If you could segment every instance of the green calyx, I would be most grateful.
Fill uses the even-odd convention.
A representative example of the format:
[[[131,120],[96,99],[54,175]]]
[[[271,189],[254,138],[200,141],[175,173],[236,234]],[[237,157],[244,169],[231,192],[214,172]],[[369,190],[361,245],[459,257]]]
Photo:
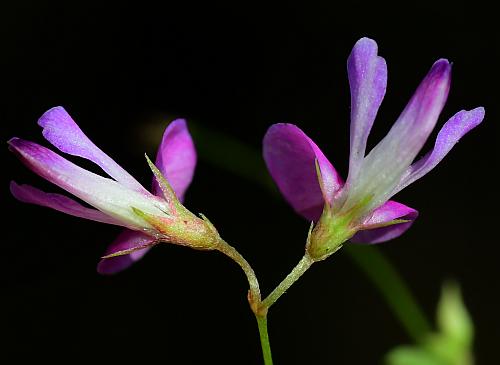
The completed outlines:
[[[136,207],[131,207],[134,213],[141,218],[154,229],[150,231],[158,240],[202,250],[209,250],[217,248],[220,243],[221,239],[217,231],[210,221],[204,216],[200,214],[201,218],[195,215],[182,205],[168,181],[159,170],[146,155],[146,159],[163,194],[163,197],[168,205],[168,209],[163,217],[145,212]]]
[[[211,250],[217,248],[220,241],[220,237],[216,229],[206,217],[199,218],[190,212],[185,208],[177,210],[175,215],[167,218],[157,216],[144,212],[138,208],[132,207],[133,212],[140,217],[156,230],[156,235],[158,240],[202,250]]]
[[[341,215],[334,213],[329,205],[325,204],[322,215],[317,223],[312,230],[310,230],[306,246],[306,250],[310,257],[315,261],[319,261],[323,260],[341,248],[343,243],[352,237],[356,233],[357,229],[352,225],[353,221],[353,218],[351,214]]]

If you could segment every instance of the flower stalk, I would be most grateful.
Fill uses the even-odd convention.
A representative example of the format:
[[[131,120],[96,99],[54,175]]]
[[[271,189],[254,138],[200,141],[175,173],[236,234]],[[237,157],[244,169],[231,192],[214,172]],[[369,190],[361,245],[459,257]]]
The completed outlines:
[[[244,257],[233,247],[221,238],[220,239],[215,249],[219,251],[227,256],[237,263],[241,268],[246,276],[249,286],[248,299],[253,312],[255,312],[254,308],[257,308],[261,301],[261,295],[258,280],[253,269]]]
[[[265,310],[266,312],[294,283],[308,270],[315,261],[311,258],[307,252],[306,253],[299,262],[287,276],[283,280],[262,302],[261,306],[261,310]]]
[[[264,363],[266,365],[272,365],[273,363],[268,332],[267,325],[267,314],[261,316],[257,315],[256,316],[259,332],[262,350]]]

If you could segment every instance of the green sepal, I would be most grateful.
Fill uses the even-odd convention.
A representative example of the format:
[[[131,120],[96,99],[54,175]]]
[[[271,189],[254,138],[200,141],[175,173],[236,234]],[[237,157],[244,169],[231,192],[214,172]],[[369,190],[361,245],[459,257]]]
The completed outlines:
[[[202,213],[199,213],[200,216],[206,224],[209,229],[215,234],[218,236],[219,236],[219,234],[217,230],[210,220]]]
[[[144,249],[155,245],[159,242],[155,240],[149,243],[124,250],[114,252],[114,253],[100,257],[103,259],[107,259],[115,257],[120,256],[126,255],[136,251]]]
[[[398,224],[406,223],[411,222],[411,220],[401,219],[395,219],[390,221],[376,224],[363,226],[359,229],[362,230],[369,230],[378,228],[382,228]]]
[[[328,199],[328,198],[323,181],[322,176],[321,169],[317,158],[315,158],[315,167],[318,181],[320,188],[325,204],[325,208],[330,209],[331,209],[331,205]]]
[[[163,221],[158,217],[143,211],[138,208],[132,206],[131,208],[134,213],[145,221],[154,228],[159,231],[162,232],[162,228],[164,225]]]
[[[160,171],[149,158],[145,153],[145,157],[149,166],[153,173],[158,184],[159,185],[164,197],[168,203],[178,205],[178,200],[176,195],[173,189],[170,184]]]

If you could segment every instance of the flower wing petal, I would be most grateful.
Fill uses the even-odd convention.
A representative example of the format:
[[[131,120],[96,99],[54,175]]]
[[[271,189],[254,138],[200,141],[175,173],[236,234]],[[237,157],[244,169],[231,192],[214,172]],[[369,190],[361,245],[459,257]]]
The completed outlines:
[[[117,252],[155,244],[155,239],[140,232],[128,230],[124,230],[115,240],[115,241],[108,246],[105,255],[109,255]],[[101,259],[97,267],[98,274],[106,275],[115,274],[127,268],[135,262],[142,258],[151,247],[146,247],[125,255],[113,257],[105,259]]]
[[[193,141],[187,127],[185,120],[178,119],[169,124],[165,131],[160,145],[158,150],[155,164],[168,181],[172,187],[180,201],[183,201],[184,195],[193,178],[197,157]],[[155,195],[161,196],[161,191],[155,178],[153,180],[153,191]]]
[[[61,212],[78,217],[109,224],[120,225],[120,222],[96,209],[88,208],[69,198],[60,194],[51,193],[47,193],[29,185],[19,185],[13,181],[10,182],[10,190],[13,196],[20,201],[27,203],[48,207]]]
[[[457,113],[446,122],[438,134],[433,150],[428,153],[423,157],[412,165],[407,171],[406,175],[396,189],[395,193],[401,190],[426,174],[434,168],[447,154],[460,139],[467,133],[481,123],[484,118],[485,113],[484,108],[479,107],[469,111],[463,110]]]
[[[347,200],[342,209],[350,210],[362,201],[368,201],[360,210],[360,214],[367,213],[386,202],[393,194],[392,193],[403,177],[406,171],[424,144],[435,125],[447,98],[450,82],[451,67],[447,60],[442,59],[435,62],[431,69],[419,86],[408,104],[385,138],[376,145],[363,161],[359,178],[347,187]]]
[[[117,181],[127,187],[139,191],[145,191],[141,184],[93,143],[82,131],[63,107],[54,107],[43,114],[37,123],[43,128],[42,134],[48,141],[62,152],[87,159],[97,164],[108,174]]]
[[[127,188],[115,181],[98,175],[81,168],[50,150],[35,143],[17,138],[12,138],[9,142],[9,148],[16,153],[23,163],[35,173],[76,196],[106,214],[114,218],[125,227],[141,229],[149,226],[133,212],[132,206],[148,213],[160,216],[164,215],[168,210],[165,202],[149,193],[141,193]]]
[[[348,59],[348,72],[351,95],[350,149],[349,168],[349,175],[346,182],[348,186],[352,180],[356,180],[365,154],[367,140],[378,110],[385,94],[387,82],[387,68],[385,60],[377,55],[378,46],[374,40],[367,38],[361,38],[355,45]]]
[[[315,166],[316,159],[320,168],[323,188],[327,199],[332,200],[334,195],[343,184],[342,180],[332,165],[313,141],[301,130],[296,125],[283,123],[271,126],[264,137],[263,146],[263,155],[269,171],[285,198],[299,214],[309,220],[318,221],[324,205],[324,201]]]
[[[374,211],[370,217],[363,222],[362,230],[356,233],[351,239],[352,242],[370,244],[379,243],[393,239],[399,236],[409,229],[418,215],[418,211],[414,209],[397,202],[390,200]],[[408,222],[400,223],[384,226],[395,220],[408,220]]]

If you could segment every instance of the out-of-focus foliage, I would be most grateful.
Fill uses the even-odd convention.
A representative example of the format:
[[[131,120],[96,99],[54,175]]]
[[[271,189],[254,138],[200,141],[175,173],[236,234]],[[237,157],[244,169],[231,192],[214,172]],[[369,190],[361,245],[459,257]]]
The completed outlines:
[[[394,349],[387,355],[386,362],[387,365],[471,365],[474,363],[472,355],[472,348],[474,333],[473,322],[464,304],[460,290],[457,284],[453,283],[446,283],[443,287],[441,297],[437,309],[437,332],[429,334],[424,338],[420,344],[412,346],[400,346]]]

